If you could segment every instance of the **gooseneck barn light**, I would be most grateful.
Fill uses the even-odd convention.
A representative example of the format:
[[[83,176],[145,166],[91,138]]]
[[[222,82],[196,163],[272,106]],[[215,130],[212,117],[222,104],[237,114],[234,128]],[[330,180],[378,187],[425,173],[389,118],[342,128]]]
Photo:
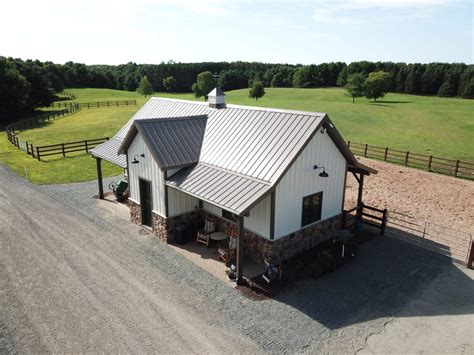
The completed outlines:
[[[133,161],[130,163],[134,164],[138,164],[139,162],[140,161],[136,158],[139,157],[145,158],[144,157],[146,156],[143,153],[141,154],[135,154],[134,157]]]
[[[314,165],[313,168],[314,170],[321,169],[322,169],[322,171],[319,175],[320,177],[327,178],[329,176],[327,172],[325,171],[325,167],[319,167],[316,165]]]

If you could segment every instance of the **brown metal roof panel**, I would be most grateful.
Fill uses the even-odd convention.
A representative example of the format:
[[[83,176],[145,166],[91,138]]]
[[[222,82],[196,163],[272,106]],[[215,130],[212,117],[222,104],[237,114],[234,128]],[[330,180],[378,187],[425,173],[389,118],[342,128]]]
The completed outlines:
[[[268,190],[270,186],[264,182],[242,176],[233,172],[203,164],[183,169],[169,178],[166,182],[167,186],[175,187],[184,192],[239,214],[244,211],[234,206],[246,206],[261,197],[259,192]]]
[[[148,147],[151,151],[160,168],[164,169],[193,164],[198,162],[207,120],[207,116],[197,116],[193,117],[189,117],[166,119],[156,119],[136,120],[135,124]],[[191,140],[190,136],[195,136]]]

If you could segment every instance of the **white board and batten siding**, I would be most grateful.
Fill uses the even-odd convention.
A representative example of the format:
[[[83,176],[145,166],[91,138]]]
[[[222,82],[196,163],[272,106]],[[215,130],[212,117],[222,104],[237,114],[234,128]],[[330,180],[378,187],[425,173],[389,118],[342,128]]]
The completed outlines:
[[[156,162],[153,158],[150,151],[139,134],[138,133],[129,147],[127,152],[129,163],[129,173],[130,199],[140,204],[139,179],[140,178],[151,181],[152,197],[152,210],[160,216],[165,216],[164,180],[163,173]],[[138,156],[139,164],[131,164],[136,154],[138,155],[145,154],[144,158]]]
[[[244,228],[259,235],[260,236],[269,239],[270,235],[270,224],[271,202],[270,196],[268,196],[260,202],[254,207],[250,211],[248,217],[244,217]],[[222,209],[216,206],[206,202],[203,202],[203,209],[208,212],[218,217],[222,218]]]
[[[340,214],[342,210],[342,201],[344,197],[346,166],[346,161],[330,137],[318,131],[290,168],[276,187],[275,216],[275,239],[283,237],[302,228],[302,213],[303,197],[323,191],[321,221]],[[313,165],[325,167],[329,177],[325,178],[320,177],[319,173],[323,170],[314,170]]]

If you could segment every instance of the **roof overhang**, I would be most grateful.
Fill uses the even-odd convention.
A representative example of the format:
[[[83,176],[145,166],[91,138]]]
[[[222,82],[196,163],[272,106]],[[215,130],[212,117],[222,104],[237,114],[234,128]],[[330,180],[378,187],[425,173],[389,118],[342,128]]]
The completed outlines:
[[[119,166],[123,168],[127,168],[126,156],[122,154],[117,154],[117,152],[122,143],[122,140],[118,138],[113,138],[88,151],[93,157],[102,159]]]
[[[360,163],[349,148],[343,138],[337,130],[332,122],[328,116],[326,115],[325,119],[322,122],[322,126],[325,128],[326,132],[335,144],[339,150],[346,160],[348,165],[348,170],[354,172],[359,173],[364,175],[377,174],[377,170]]]
[[[273,187],[267,182],[203,163],[200,163],[194,166],[186,168],[169,177],[165,182],[166,185],[177,190],[240,216],[244,216],[247,212],[273,190]]]

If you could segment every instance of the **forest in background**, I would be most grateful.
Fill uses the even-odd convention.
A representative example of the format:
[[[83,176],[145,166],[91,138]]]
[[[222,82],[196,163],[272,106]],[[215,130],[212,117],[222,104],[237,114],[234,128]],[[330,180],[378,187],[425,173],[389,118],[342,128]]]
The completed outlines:
[[[348,64],[341,62],[337,62],[308,65],[273,64],[253,62],[218,62],[184,63],[171,62],[156,64],[143,64],[129,63],[121,65],[88,65],[71,62],[60,64],[0,56],[0,119],[12,120],[19,115],[39,107],[49,106],[65,88],[106,88],[132,91],[136,90],[143,76],[147,76],[154,90],[180,93],[189,92],[199,73],[209,71],[215,75],[221,88],[225,91],[247,88],[257,79],[267,87],[288,87],[309,88],[345,86],[349,75],[359,73],[366,76],[372,72],[381,70],[389,73],[391,77],[389,91],[393,92],[424,95],[436,95],[446,97],[474,98],[474,66],[460,63],[443,63],[415,64],[361,61]]]

